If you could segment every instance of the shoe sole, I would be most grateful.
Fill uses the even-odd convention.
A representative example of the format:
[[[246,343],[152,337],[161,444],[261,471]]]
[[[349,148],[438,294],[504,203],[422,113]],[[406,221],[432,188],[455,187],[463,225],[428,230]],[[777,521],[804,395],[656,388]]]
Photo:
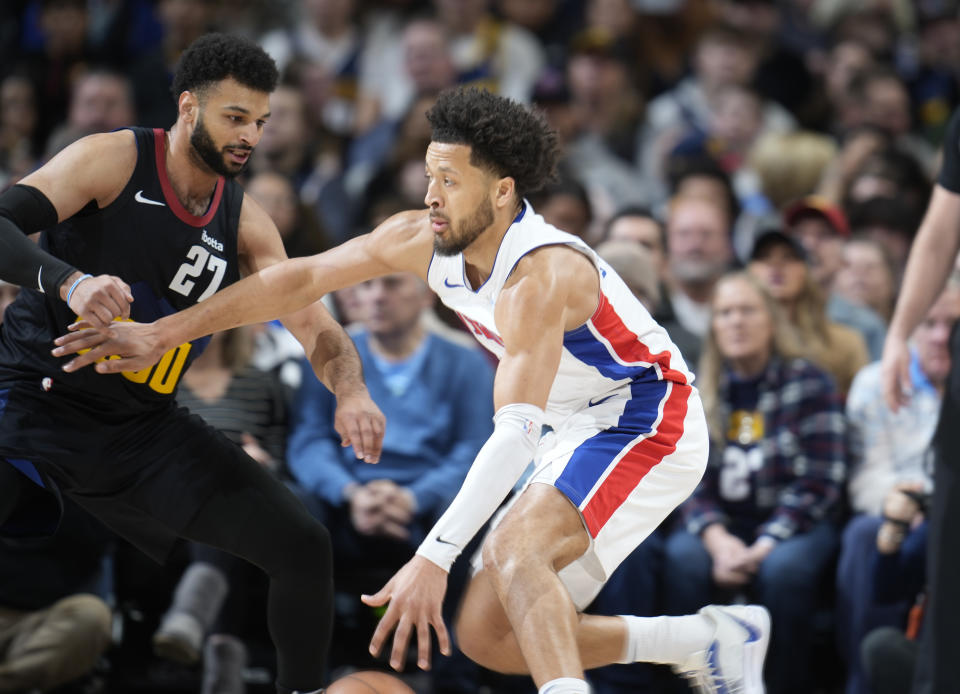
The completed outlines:
[[[771,619],[769,611],[764,606],[752,605],[746,607],[745,619],[759,628],[760,637],[757,641],[744,644],[744,685],[743,694],[766,694],[763,679],[763,669],[766,653],[768,649],[771,631]]]

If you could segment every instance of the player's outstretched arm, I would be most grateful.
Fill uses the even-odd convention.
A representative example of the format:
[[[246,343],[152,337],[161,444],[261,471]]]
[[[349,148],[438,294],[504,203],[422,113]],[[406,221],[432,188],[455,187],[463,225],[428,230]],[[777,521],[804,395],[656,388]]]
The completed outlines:
[[[944,286],[955,262],[960,245],[960,194],[948,190],[940,185],[936,185],[934,191],[910,253],[901,289],[885,342],[882,360],[882,376],[884,399],[894,411],[907,402],[911,388],[907,342],[913,331],[921,321]]]
[[[386,419],[371,398],[364,382],[361,361],[353,342],[320,301],[314,301],[304,308],[284,317],[283,323],[302,345],[316,376],[337,397],[334,425],[344,447],[352,446],[356,457],[370,464],[379,461]],[[287,259],[280,235],[273,221],[262,207],[249,196],[245,196],[239,224],[239,258],[243,275],[250,275],[278,264]]]
[[[69,146],[45,165],[0,195],[0,279],[55,296],[66,302],[73,311],[99,328],[117,317],[129,317],[129,304],[134,300],[129,288],[120,278],[108,275],[92,277],[47,252],[26,237],[31,234],[51,227],[71,216],[93,200],[100,208],[113,201],[122,189],[135,164],[136,151],[132,144],[134,134],[120,132],[87,137]]]
[[[99,331],[82,324],[75,326],[77,330],[56,340],[55,356],[64,356],[89,349],[63,366],[66,371],[73,371],[114,355],[120,357],[98,362],[95,368],[100,374],[139,370],[153,364],[172,347],[221,330],[284,317],[309,305],[330,291],[396,271],[413,271],[425,279],[432,252],[432,240],[427,220],[427,211],[395,214],[369,234],[357,237],[333,249],[311,257],[290,259],[265,268],[226,288],[194,306],[149,324],[114,323]]]

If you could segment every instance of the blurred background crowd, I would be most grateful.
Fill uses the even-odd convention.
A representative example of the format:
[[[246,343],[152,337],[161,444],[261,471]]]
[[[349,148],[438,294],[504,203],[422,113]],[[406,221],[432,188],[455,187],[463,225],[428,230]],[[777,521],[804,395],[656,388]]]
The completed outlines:
[[[564,154],[560,176],[529,202],[549,223],[583,238],[617,270],[680,347],[704,397],[713,443],[707,474],[694,496],[619,569],[591,609],[608,614],[686,614],[715,601],[760,601],[772,611],[774,630],[766,677],[770,694],[907,693],[917,635],[922,626],[926,506],[933,483],[928,451],[949,366],[948,336],[960,314],[960,282],[953,280],[913,336],[912,403],[894,415],[882,404],[878,362],[906,259],[938,172],[944,129],[960,98],[960,9],[954,0],[5,0],[0,7],[0,191],[82,136],[132,125],[168,128],[177,117],[169,82],[180,53],[198,36],[213,29],[253,37],[275,58],[282,75],[264,135],[242,180],[247,191],[273,216],[291,256],[314,254],[370,229],[396,211],[424,206],[423,155],[431,133],[423,114],[445,87],[471,83],[540,109],[559,134]],[[356,341],[372,395],[389,419],[383,460],[376,468],[357,464],[333,431],[333,399],[311,376],[292,338],[274,323],[220,335],[185,376],[178,398],[285,480],[334,534],[338,629],[331,661],[336,672],[376,666],[365,649],[377,616],[357,596],[377,589],[405,561],[454,494],[492,425],[492,363],[413,276],[392,275],[325,298]],[[265,586],[253,571],[203,547],[183,545],[168,566],[158,567],[74,509],[53,545],[0,544],[0,692],[271,692],[273,657],[262,614]],[[529,679],[494,676],[456,655],[407,680],[419,693],[535,692]],[[590,674],[599,693],[686,691],[668,671],[637,665],[605,668]],[[463,560],[455,565],[448,618],[467,569]],[[17,292],[0,282],[0,310]]]

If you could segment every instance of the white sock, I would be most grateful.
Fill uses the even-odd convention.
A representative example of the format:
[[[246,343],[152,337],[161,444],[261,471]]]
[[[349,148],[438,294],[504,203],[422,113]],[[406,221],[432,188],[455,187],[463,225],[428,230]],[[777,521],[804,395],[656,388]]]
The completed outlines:
[[[576,678],[557,678],[546,683],[538,689],[538,694],[589,694],[590,690],[589,686],[585,680]]]
[[[707,648],[713,636],[714,628],[712,622],[704,616],[697,614],[684,616],[640,617],[629,615],[619,615],[627,624],[628,636],[624,656],[620,663],[646,662],[679,665],[685,663],[690,654]]]

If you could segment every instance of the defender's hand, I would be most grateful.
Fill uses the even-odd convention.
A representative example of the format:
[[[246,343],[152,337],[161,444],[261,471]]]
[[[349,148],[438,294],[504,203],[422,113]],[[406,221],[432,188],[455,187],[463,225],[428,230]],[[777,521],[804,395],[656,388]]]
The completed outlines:
[[[910,358],[909,349],[905,341],[889,333],[884,346],[882,358],[881,369],[882,386],[884,399],[892,411],[896,412],[902,406],[907,404],[912,393],[912,382],[910,376]]]
[[[447,572],[424,557],[416,555],[399,570],[381,590],[372,596],[362,595],[361,600],[369,606],[377,607],[390,603],[378,625],[370,642],[370,653],[375,656],[379,654],[390,632],[396,628],[389,664],[396,670],[402,670],[412,629],[417,630],[418,666],[425,671],[430,668],[431,641],[430,626],[436,631],[441,653],[451,655],[450,640],[440,611],[447,584]]]
[[[155,331],[153,324],[115,321],[100,329],[94,329],[88,321],[82,321],[69,326],[71,332],[56,339],[52,354],[57,357],[79,354],[63,366],[64,371],[72,372],[94,363],[97,373],[118,373],[124,371],[136,371],[157,363],[166,351]]]
[[[105,327],[116,318],[130,318],[130,305],[134,300],[129,286],[118,277],[110,275],[103,275],[77,280],[83,276],[75,273],[62,284],[60,290],[61,297],[65,302],[69,297],[68,306],[74,313],[90,323],[93,328]],[[71,286],[74,292],[69,294]]]
[[[357,458],[368,463],[377,463],[380,458],[386,419],[364,388],[347,394],[337,394],[337,406],[335,414],[334,428],[341,437],[343,447],[353,446]]]

